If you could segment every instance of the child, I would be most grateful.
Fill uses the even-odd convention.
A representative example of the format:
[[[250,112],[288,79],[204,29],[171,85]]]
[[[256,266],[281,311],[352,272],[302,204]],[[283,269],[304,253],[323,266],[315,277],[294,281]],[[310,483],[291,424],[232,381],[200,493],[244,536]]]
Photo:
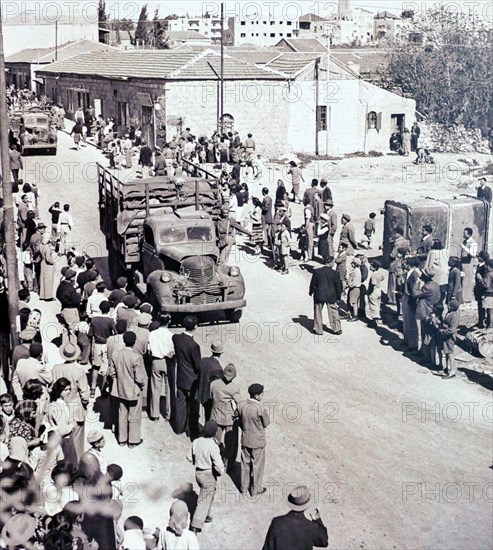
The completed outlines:
[[[299,230],[298,237],[298,245],[300,250],[301,256],[301,261],[305,262],[308,261],[308,237],[307,232],[305,227],[301,227]]]
[[[277,228],[276,238],[278,266],[279,267],[275,269],[279,269],[283,275],[289,273],[288,264],[289,260],[290,244],[290,237],[289,233],[287,229],[283,223],[278,223]]]
[[[124,538],[122,548],[122,550],[146,550],[146,544],[143,533],[144,524],[142,519],[137,516],[129,516],[124,523]]]
[[[424,356],[425,361],[433,367],[439,367],[442,371],[442,358],[441,347],[439,344],[439,337],[438,330],[442,322],[443,306],[440,304],[436,304],[433,309],[432,313],[423,320],[423,340],[421,350]]]
[[[90,430],[87,436],[87,440],[90,446],[88,452],[94,455],[98,460],[101,472],[104,476],[107,472],[107,463],[101,451],[101,450],[105,445],[105,439],[103,433],[98,430]]]
[[[121,467],[117,464],[110,464],[107,468],[107,473],[111,481],[112,493],[112,500],[119,501],[123,501],[123,489],[121,481],[123,475],[123,471]]]
[[[367,248],[370,249],[372,248],[371,243],[372,236],[375,234],[375,223],[376,213],[371,211],[368,218],[364,224],[364,236],[360,244],[363,247],[367,242]]]
[[[368,258],[363,254],[357,254],[356,258],[360,260],[361,264],[360,266],[361,278],[360,295],[358,309],[358,317],[362,318],[366,318],[366,297],[367,293],[370,274],[368,266]]]
[[[8,440],[9,430],[9,425],[14,417],[14,404],[12,395],[8,393],[3,393],[5,394],[0,395],[0,415],[5,422],[5,436]]]
[[[454,368],[454,360],[455,342],[459,325],[460,316],[459,311],[460,304],[457,300],[451,299],[448,305],[448,311],[443,320],[439,329],[439,334],[442,341],[443,352],[445,355],[445,371],[444,378],[449,379],[456,376]]]

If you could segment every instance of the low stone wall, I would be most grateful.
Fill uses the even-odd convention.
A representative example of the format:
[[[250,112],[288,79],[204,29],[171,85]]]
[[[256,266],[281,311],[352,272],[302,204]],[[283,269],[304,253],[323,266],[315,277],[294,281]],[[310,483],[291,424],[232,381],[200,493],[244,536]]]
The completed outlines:
[[[472,128],[467,128],[461,125],[447,127],[437,124],[420,124],[422,132],[420,140],[420,144],[428,148],[432,151],[439,152],[464,153],[471,152],[489,153],[488,140],[483,137],[480,129]]]

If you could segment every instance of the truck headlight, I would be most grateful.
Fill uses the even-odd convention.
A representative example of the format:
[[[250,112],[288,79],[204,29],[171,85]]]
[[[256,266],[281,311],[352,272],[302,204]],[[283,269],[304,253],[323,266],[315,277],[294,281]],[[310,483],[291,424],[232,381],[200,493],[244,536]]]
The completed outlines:
[[[163,272],[160,278],[161,282],[166,283],[167,283],[171,282],[172,278],[171,274],[167,272]]]
[[[240,269],[236,266],[232,266],[229,271],[229,275],[232,277],[238,277],[240,274]]]

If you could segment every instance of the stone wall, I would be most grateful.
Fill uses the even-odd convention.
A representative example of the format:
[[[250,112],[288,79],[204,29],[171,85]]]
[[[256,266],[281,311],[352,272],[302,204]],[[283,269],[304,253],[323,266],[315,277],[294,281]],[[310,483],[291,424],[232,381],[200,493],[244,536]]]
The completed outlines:
[[[428,148],[433,151],[439,152],[462,153],[478,152],[483,153],[489,153],[488,140],[483,137],[480,129],[474,128],[467,128],[461,125],[447,127],[443,125],[431,123],[429,124],[420,123],[421,131],[420,145]]]

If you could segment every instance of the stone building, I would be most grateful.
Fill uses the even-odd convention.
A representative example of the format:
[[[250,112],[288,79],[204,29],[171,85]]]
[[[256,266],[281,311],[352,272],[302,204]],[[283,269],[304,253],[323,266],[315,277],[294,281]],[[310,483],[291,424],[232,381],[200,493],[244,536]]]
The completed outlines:
[[[279,157],[291,153],[341,154],[368,150],[388,151],[390,135],[396,129],[411,126],[415,115],[415,103],[363,81],[359,75],[337,60],[331,58],[327,75],[327,55],[323,52],[283,52],[274,50],[266,60],[265,51],[231,52],[224,57],[224,125],[226,130],[235,129],[243,138],[252,131],[260,152],[271,157]],[[210,135],[218,127],[220,56],[217,51],[157,51],[147,50],[125,51],[118,50],[80,56],[73,62],[57,62],[38,71],[38,78],[43,79],[47,94],[63,102],[69,119],[79,106],[93,105],[97,114],[115,118],[121,135],[131,125],[142,128],[144,136],[153,145],[155,133],[159,140],[169,139],[183,128],[190,127],[195,135]]]

